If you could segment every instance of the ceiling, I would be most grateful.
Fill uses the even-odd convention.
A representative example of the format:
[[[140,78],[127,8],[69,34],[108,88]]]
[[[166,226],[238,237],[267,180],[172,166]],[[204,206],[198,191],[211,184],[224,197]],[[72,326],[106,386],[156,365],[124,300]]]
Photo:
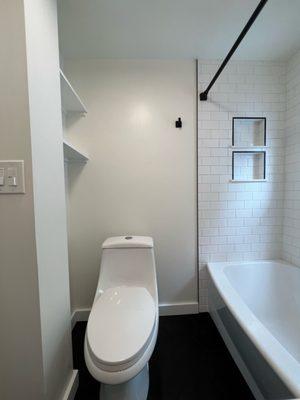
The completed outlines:
[[[260,0],[59,0],[59,28],[61,52],[65,58],[192,58],[213,59],[224,58]],[[236,53],[235,58],[246,60],[285,60],[300,48],[300,0],[269,0]]]

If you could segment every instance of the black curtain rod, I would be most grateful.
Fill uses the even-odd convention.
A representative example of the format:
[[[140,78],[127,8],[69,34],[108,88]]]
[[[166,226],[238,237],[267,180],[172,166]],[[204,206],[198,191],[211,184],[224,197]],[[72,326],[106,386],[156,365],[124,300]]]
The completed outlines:
[[[206,101],[207,99],[208,94],[211,88],[214,84],[225,67],[240,44],[252,25],[266,4],[268,0],[261,0],[260,2],[247,23],[234,44],[228,54],[224,60],[205,91],[201,93],[200,94],[200,100],[202,101]]]

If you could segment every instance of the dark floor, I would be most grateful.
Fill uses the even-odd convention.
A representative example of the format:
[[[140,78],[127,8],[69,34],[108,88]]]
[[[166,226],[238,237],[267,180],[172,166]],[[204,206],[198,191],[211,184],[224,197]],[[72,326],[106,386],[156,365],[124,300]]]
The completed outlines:
[[[255,400],[231,357],[210,317],[206,312],[196,315],[161,317],[157,342],[155,350],[150,361],[150,386],[148,400]],[[85,366],[83,351],[84,336],[86,326],[86,322],[78,322],[73,331],[73,344],[74,368],[79,369],[80,384],[75,400],[99,400],[99,384],[89,374]]]

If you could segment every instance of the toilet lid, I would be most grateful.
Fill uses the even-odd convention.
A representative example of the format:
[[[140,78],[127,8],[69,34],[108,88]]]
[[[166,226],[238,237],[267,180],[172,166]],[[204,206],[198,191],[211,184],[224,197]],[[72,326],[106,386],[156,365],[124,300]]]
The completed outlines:
[[[149,292],[144,287],[131,287],[121,286],[107,289],[94,304],[88,321],[87,330],[87,338],[89,346],[93,354],[101,363],[108,364],[120,364],[125,363],[133,359],[142,351],[148,340],[154,327],[156,312],[155,304],[153,299]]]

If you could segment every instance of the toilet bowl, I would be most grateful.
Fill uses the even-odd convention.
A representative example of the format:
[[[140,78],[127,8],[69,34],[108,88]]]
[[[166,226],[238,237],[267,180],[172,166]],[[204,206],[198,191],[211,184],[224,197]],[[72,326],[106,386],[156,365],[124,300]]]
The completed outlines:
[[[101,382],[100,400],[146,400],[148,392],[149,382],[148,362],[152,354],[156,342],[158,327],[158,300],[155,262],[152,238],[137,236],[123,236],[108,238],[103,244],[100,271],[97,288],[91,312],[88,321],[84,346],[85,359],[88,370],[95,379]]]

